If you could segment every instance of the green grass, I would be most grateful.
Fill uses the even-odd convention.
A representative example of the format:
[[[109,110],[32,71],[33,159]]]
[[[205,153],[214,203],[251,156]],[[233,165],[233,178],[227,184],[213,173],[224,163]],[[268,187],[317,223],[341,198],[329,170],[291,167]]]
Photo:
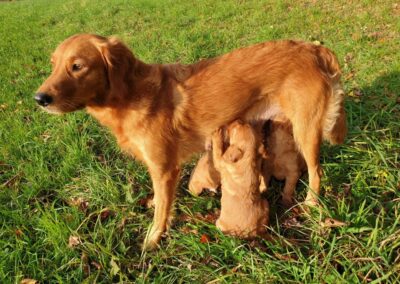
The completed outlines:
[[[26,278],[32,278],[44,283],[109,283],[113,282],[160,283],[205,282],[240,283],[400,283],[400,59],[400,6],[394,1],[294,1],[227,1],[128,1],[118,0],[96,1],[38,1],[0,2],[0,283],[17,283]],[[289,38],[321,41],[336,52],[343,68],[349,131],[346,143],[341,146],[323,146],[321,157],[324,168],[322,210],[296,219],[276,205],[282,184],[275,181],[268,195],[271,207],[271,233],[279,242],[247,242],[224,236],[207,219],[207,215],[220,206],[218,198],[212,196],[192,197],[187,193],[187,178],[194,163],[186,165],[178,192],[175,223],[158,251],[142,254],[140,246],[152,218],[153,211],[141,205],[151,190],[151,183],[145,168],[122,154],[110,133],[83,112],[59,116],[51,116],[39,110],[32,99],[34,92],[50,72],[49,56],[59,42],[71,35],[83,32],[119,36],[129,45],[137,56],[146,62],[194,62],[202,58],[216,56],[236,48],[267,40]],[[328,217],[345,222],[345,226],[335,228],[321,227],[319,223]],[[298,185],[297,200],[303,200],[306,192],[305,185]],[[68,246],[70,236],[79,237],[80,243],[72,247]],[[200,242],[203,234],[209,237],[210,243]]]

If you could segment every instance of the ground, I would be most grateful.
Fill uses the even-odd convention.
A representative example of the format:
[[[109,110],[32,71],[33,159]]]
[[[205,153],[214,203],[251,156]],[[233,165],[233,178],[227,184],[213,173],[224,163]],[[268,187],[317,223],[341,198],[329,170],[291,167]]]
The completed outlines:
[[[400,6],[396,1],[294,1],[218,1],[158,1],[154,0],[54,1],[37,1],[0,2],[0,283],[18,283],[32,279],[45,283],[109,283],[113,282],[158,283],[249,283],[391,283],[400,282],[400,97],[400,52],[399,48]],[[191,197],[187,191],[187,178],[195,160],[185,166],[175,206],[175,222],[158,251],[142,253],[140,245],[152,220],[153,210],[146,208],[145,203],[151,192],[151,183],[145,168],[121,153],[110,133],[82,111],[62,116],[52,116],[41,111],[33,101],[33,93],[50,72],[49,56],[57,44],[70,35],[83,32],[119,36],[142,61],[164,63],[177,62],[188,63],[225,53],[236,48],[263,41],[288,38],[320,42],[335,51],[342,66],[349,131],[345,144],[340,146],[323,145],[321,160],[324,170],[322,185],[321,210],[297,217],[281,208],[278,203],[282,183],[274,181],[267,195],[271,206],[271,240],[247,242],[221,235],[212,222],[214,212],[219,206],[219,196]],[[297,188],[296,200],[304,201],[307,179],[305,175]]]

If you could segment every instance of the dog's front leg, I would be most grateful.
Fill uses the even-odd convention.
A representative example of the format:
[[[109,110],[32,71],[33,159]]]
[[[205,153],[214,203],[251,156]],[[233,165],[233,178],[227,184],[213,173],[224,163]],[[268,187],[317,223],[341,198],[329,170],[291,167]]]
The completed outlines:
[[[175,192],[180,170],[178,166],[169,164],[168,169],[155,167],[149,167],[149,171],[151,176],[154,190],[154,195],[155,211],[152,225],[147,235],[143,246],[145,250],[150,250],[156,248],[163,233],[166,231],[170,215],[171,208],[175,197]]]

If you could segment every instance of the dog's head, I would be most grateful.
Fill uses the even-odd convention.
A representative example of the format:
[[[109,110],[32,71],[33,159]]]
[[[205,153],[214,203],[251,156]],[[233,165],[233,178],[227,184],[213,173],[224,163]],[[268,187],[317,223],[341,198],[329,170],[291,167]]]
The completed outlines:
[[[128,72],[134,66],[134,57],[127,47],[121,42],[113,37],[109,39],[91,34],[80,34],[68,38],[59,45],[51,56],[52,72],[45,82],[40,86],[34,98],[38,104],[50,113],[65,113],[81,109],[92,104],[96,105],[109,99],[110,90],[123,88]]]

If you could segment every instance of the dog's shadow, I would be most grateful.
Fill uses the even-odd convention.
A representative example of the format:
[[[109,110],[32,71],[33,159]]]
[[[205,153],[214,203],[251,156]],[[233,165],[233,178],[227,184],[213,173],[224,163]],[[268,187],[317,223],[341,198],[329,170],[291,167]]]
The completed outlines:
[[[374,173],[381,169],[385,169],[389,175],[395,174],[395,168],[391,169],[389,165],[385,165],[379,156],[390,157],[395,153],[384,146],[389,140],[400,141],[400,71],[393,71],[378,77],[370,84],[360,88],[346,91],[347,96],[345,103],[348,127],[348,135],[343,145],[333,146],[324,144],[321,150],[321,163],[324,169],[323,188],[323,200],[331,208],[338,199],[345,199],[352,209],[356,210],[364,201],[362,194],[356,191],[364,191],[360,186],[354,183],[361,178],[365,184],[370,185],[375,183]],[[378,195],[383,195],[385,191],[378,191]]]

